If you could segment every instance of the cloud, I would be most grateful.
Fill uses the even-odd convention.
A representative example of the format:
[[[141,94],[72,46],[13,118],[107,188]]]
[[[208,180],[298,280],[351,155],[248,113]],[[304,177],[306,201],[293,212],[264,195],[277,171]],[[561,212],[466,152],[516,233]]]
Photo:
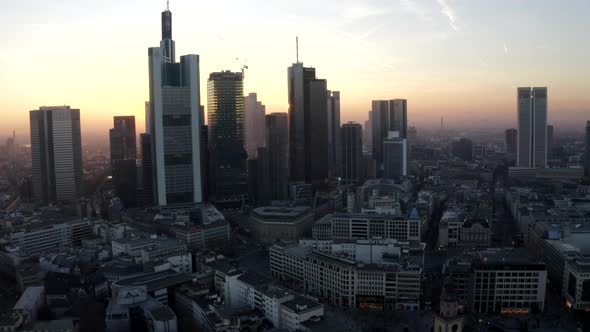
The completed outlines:
[[[432,19],[430,10],[427,8],[418,4],[416,1],[412,0],[400,0],[401,6],[402,4],[403,9],[417,17],[418,19],[424,22],[430,22]]]
[[[448,18],[449,24],[453,30],[458,31],[460,30],[458,25],[457,24],[457,19],[458,19],[454,11],[450,6],[447,1],[448,0],[437,0],[437,1],[441,7],[441,13]]]
[[[507,54],[508,54],[509,50],[505,42],[503,44],[504,49],[504,53]]]

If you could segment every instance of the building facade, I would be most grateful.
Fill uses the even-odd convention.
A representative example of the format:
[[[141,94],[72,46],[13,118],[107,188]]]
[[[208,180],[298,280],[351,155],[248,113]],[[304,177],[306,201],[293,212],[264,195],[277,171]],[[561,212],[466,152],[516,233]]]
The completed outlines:
[[[136,205],[137,201],[137,168],[136,164],[137,154],[137,150],[135,124],[135,116],[114,116],[114,127],[109,131],[110,147],[111,168],[113,181],[117,195],[126,207],[132,207]]]
[[[258,148],[266,146],[265,123],[265,118],[266,108],[257,98],[257,93],[250,93],[244,97],[244,125],[245,147],[249,159],[253,159],[257,157],[257,152]]]
[[[407,140],[401,137],[400,132],[394,131],[389,133],[388,137],[383,142],[383,178],[396,180],[398,181],[402,178],[408,176],[408,153]]]
[[[74,202],[81,198],[83,194],[82,163],[82,153],[80,123],[80,110],[71,108],[67,106],[60,106],[56,107],[41,107],[30,112],[30,122],[32,165],[33,193],[36,202],[42,204],[66,202]]]
[[[340,176],[342,155],[341,154],[340,115],[340,92],[336,91],[328,91],[328,135],[329,157],[329,175],[332,177]]]
[[[266,116],[266,148],[268,155],[268,160],[269,164],[267,177],[269,178],[270,200],[286,200],[288,196],[289,162],[288,156],[289,146],[289,136],[288,113],[272,113]]]
[[[360,124],[350,122],[343,125],[341,129],[341,144],[342,148],[341,152],[342,164],[342,169],[340,175],[344,183],[359,183],[363,179],[362,172],[363,142],[362,139],[362,128]]]
[[[201,133],[204,119],[200,96],[199,55],[186,55],[180,57],[180,62],[175,62],[175,44],[172,39],[171,12],[167,10],[162,13],[162,39],[159,47],[149,48],[149,76],[150,98],[147,117],[148,122],[146,130],[149,135],[151,150],[151,158],[152,188],[155,204],[161,206],[198,203],[203,201],[204,162]]]
[[[547,87],[524,87],[517,89],[518,107],[518,132],[517,161],[516,165],[519,167],[538,168],[545,168],[547,164]]]
[[[323,183],[329,174],[328,116],[328,93],[326,80],[316,78],[315,68],[304,67],[302,63],[294,63],[288,70],[289,118],[289,168],[291,181],[301,181],[312,184],[317,187]]]
[[[247,194],[247,154],[244,148],[244,114],[243,77],[242,73],[224,71],[209,74],[207,90],[207,98],[209,148],[211,181],[210,186],[211,199],[218,202],[229,201],[241,201]]]
[[[506,153],[512,155],[516,155],[517,151],[518,133],[517,129],[511,128],[512,129],[507,129],[505,132],[505,145]]]

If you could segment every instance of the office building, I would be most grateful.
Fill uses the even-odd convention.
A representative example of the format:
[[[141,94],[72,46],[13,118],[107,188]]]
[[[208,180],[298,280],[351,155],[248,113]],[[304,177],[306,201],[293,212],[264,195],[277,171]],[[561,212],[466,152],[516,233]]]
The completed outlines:
[[[590,121],[587,121],[586,125],[585,142],[585,175],[586,177],[590,177]]]
[[[161,206],[197,203],[203,201],[203,163],[201,131],[204,124],[204,117],[201,106],[199,72],[199,55],[186,55],[180,57],[180,62],[175,62],[175,44],[172,39],[171,12],[167,10],[162,13],[162,39],[159,47],[149,48],[149,75],[150,101],[146,117],[149,121],[146,131],[149,135],[152,154],[152,179],[155,204]]]
[[[505,132],[505,145],[506,153],[512,155],[516,155],[517,151],[517,147],[518,133],[517,129],[511,128],[513,129],[507,129]]]
[[[370,214],[348,213],[337,213],[324,216],[313,225],[312,232],[313,239],[367,239],[378,238],[393,239],[403,241],[420,241],[420,219],[413,216],[405,216],[400,213],[396,214]]]
[[[374,100],[372,103],[371,117],[372,121],[371,125],[372,141],[372,150],[373,158],[376,162],[379,169],[383,161],[383,142],[387,137],[390,127],[390,120],[389,101],[385,100]]]
[[[175,226],[174,230],[178,239],[185,242],[190,250],[197,250],[215,246],[222,246],[229,241],[230,235],[230,228],[229,224],[221,213],[211,204],[205,203],[193,209],[189,213],[189,222]]]
[[[541,168],[545,168],[547,164],[547,87],[526,87],[517,89],[518,104],[518,133],[517,156],[516,167]]]
[[[407,140],[408,136],[407,121],[407,100],[403,99],[397,99],[389,101],[389,131],[396,131],[400,133],[399,137]]]
[[[461,139],[452,143],[452,152],[453,156],[460,159],[464,161],[473,161],[473,142],[466,138],[461,138]]]
[[[269,179],[270,189],[270,200],[284,200],[288,199],[288,192],[289,162],[288,158],[289,140],[289,136],[288,113],[272,113],[266,116],[266,150],[268,154],[268,163],[269,161],[268,172],[266,175]]]
[[[363,179],[362,168],[363,149],[362,132],[362,128],[360,124],[350,122],[343,125],[341,129],[341,145],[342,147],[341,152],[342,166],[340,175],[344,183],[349,183],[354,184],[359,182]]]
[[[244,125],[245,147],[248,154],[248,158],[253,159],[257,158],[257,151],[259,147],[264,147],[266,142],[265,138],[265,118],[266,108],[261,102],[257,100],[257,93],[249,93],[249,95],[244,98]]]
[[[388,137],[383,142],[383,178],[388,179],[399,180],[408,175],[408,155],[407,140],[401,137],[399,132],[395,131],[390,131]]]
[[[393,240],[366,240],[346,243],[329,240],[306,240],[296,244],[275,244],[270,249],[270,267],[272,276],[280,280],[287,280],[301,283],[308,294],[319,297],[337,306],[363,309],[384,310],[418,310],[420,305],[421,280],[423,261],[423,251],[419,249],[411,249],[404,243]]]
[[[81,198],[83,194],[82,163],[82,153],[80,123],[80,109],[73,109],[68,106],[59,106],[57,107],[41,107],[30,112],[30,122],[32,165],[33,190],[35,201],[41,204],[69,202],[74,202]]]
[[[341,158],[340,112],[340,92],[336,91],[328,91],[328,135],[329,157],[329,175],[332,177],[340,176],[342,156]]]
[[[137,186],[138,202],[140,206],[151,206],[154,202],[154,194],[153,189],[154,183],[152,163],[153,160],[152,155],[152,148],[151,144],[152,140],[149,134],[143,132],[140,136],[141,159],[140,168],[138,171]]]
[[[280,207],[266,206],[253,209],[248,219],[248,225],[254,236],[258,241],[268,244],[276,243],[281,240],[290,241],[295,241],[306,236],[309,237],[314,223],[314,215],[309,207]]]
[[[552,125],[548,125],[547,128],[547,159],[552,159],[553,146],[554,134],[554,126]]]
[[[298,62],[288,68],[289,116],[289,162],[290,180],[296,182],[302,181],[311,184],[316,188],[322,184],[329,175],[328,114],[328,93],[326,80],[316,78],[315,68],[307,67]]]
[[[211,200],[217,202],[240,202],[247,194],[247,154],[244,148],[244,115],[243,74],[227,71],[210,73],[207,88],[208,138],[210,165],[210,188]]]
[[[135,116],[114,116],[114,127],[109,131],[110,145],[110,152],[112,177],[116,193],[126,207],[132,207],[136,205],[137,201],[137,168],[136,164],[137,154],[135,120]]]
[[[17,228],[9,235],[8,239],[11,244],[19,249],[20,252],[33,255],[54,250],[62,250],[76,245],[80,245],[83,238],[92,235],[91,222],[85,220],[83,221],[74,221],[56,224],[49,222],[27,225],[23,225]]]

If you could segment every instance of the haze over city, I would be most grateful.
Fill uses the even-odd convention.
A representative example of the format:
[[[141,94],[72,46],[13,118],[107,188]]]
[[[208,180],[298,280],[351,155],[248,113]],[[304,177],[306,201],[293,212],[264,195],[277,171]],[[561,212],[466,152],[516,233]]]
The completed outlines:
[[[373,99],[404,98],[408,100],[408,123],[421,127],[436,127],[443,116],[448,127],[470,126],[507,128],[516,125],[516,87],[533,85],[549,87],[549,122],[563,128],[578,128],[590,111],[588,87],[590,48],[587,42],[587,15],[590,10],[589,1],[568,1],[566,5],[552,1],[465,1],[451,0],[411,1],[300,1],[296,2],[240,1],[190,1],[172,0],[169,7],[175,13],[173,35],[178,44],[178,54],[200,54],[200,80],[204,83],[210,72],[228,69],[238,72],[243,62],[248,64],[244,82],[244,92],[255,92],[270,112],[287,112],[287,68],[296,61],[295,36],[300,40],[300,60],[307,66],[317,67],[317,76],[328,79],[328,89],[341,91],[342,124],[351,119],[364,124]],[[114,115],[128,114],[137,116],[138,132],[144,131],[144,102],[149,99],[146,46],[156,46],[160,36],[159,13],[166,5],[164,1],[25,1],[3,1],[0,5],[0,41],[4,51],[0,53],[0,136],[7,136],[15,129],[18,136],[29,137],[28,112],[42,105],[70,105],[80,109],[83,135],[106,136]]]

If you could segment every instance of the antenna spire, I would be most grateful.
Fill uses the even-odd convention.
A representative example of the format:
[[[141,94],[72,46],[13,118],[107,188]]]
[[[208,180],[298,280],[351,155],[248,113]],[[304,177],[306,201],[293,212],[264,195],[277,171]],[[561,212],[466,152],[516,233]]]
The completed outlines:
[[[169,0],[167,0],[167,11],[169,11]]]
[[[298,36],[296,36],[296,62],[299,63],[299,53],[298,40]]]

